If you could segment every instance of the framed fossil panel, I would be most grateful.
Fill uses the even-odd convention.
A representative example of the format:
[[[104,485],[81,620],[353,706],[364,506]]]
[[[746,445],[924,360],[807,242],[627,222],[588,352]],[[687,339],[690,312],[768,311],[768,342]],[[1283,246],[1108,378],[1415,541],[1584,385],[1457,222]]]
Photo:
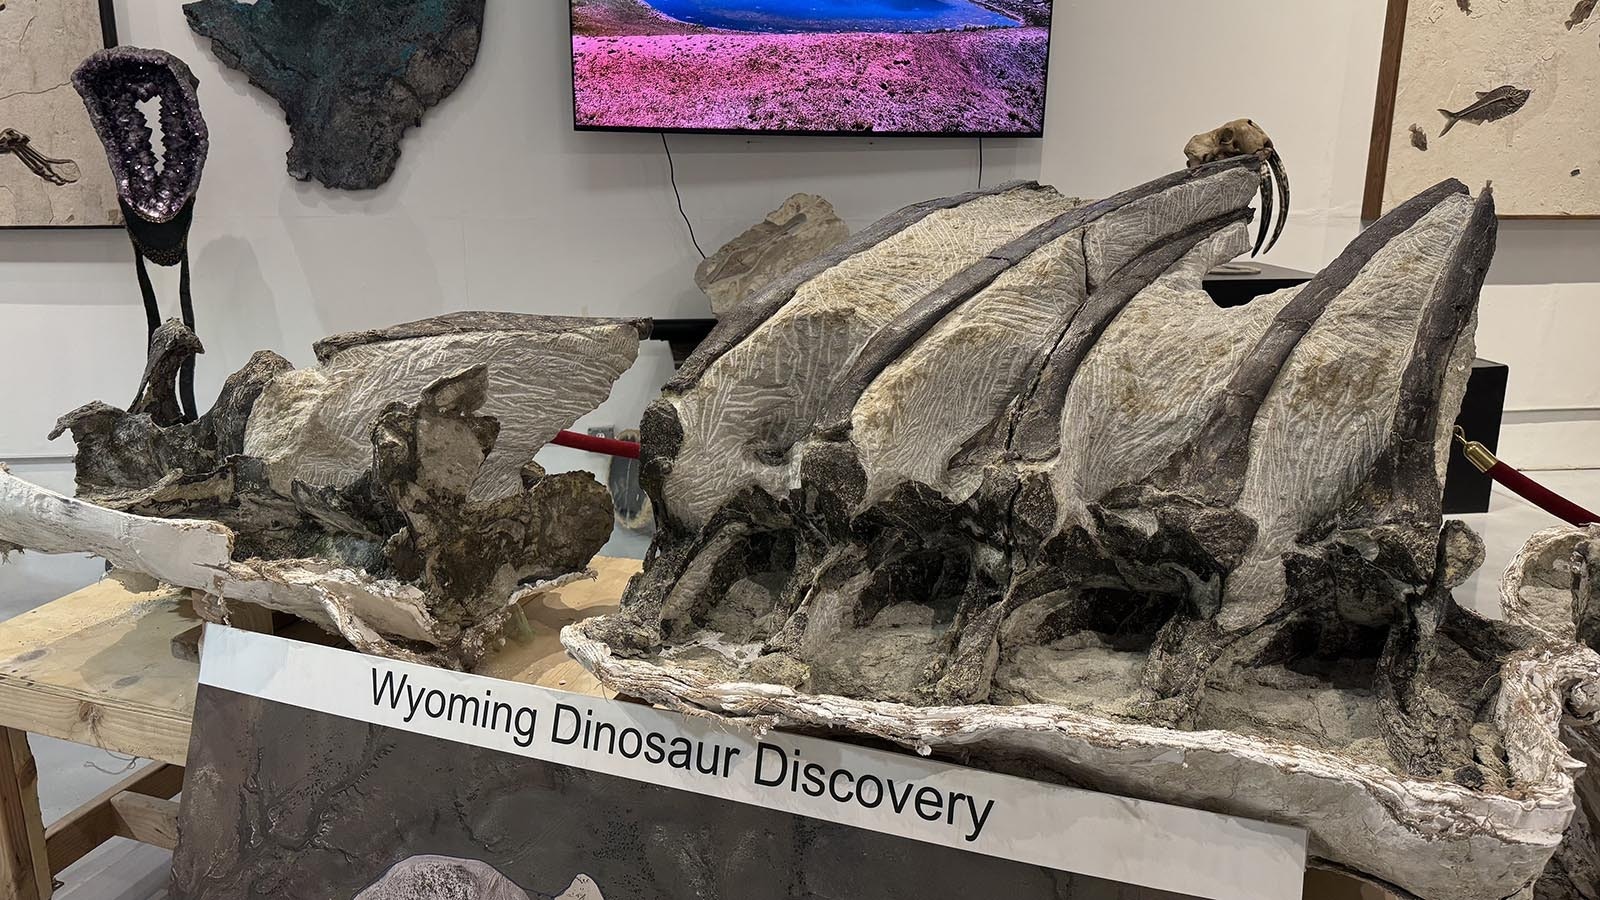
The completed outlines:
[[[74,70],[89,53],[117,44],[112,0],[0,0],[0,147],[0,227],[113,227],[122,224],[114,182],[102,147],[70,78]]]
[[[1600,218],[1600,108],[1593,100],[1600,91],[1600,7],[1592,0],[1389,0],[1363,215],[1372,220],[1444,178],[1456,177],[1476,189],[1492,182],[1502,218]]]

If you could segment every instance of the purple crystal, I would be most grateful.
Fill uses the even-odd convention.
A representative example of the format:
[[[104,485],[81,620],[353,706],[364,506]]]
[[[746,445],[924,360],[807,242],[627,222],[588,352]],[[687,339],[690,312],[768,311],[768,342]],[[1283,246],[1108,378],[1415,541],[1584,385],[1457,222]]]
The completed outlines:
[[[106,149],[122,201],[138,215],[152,222],[168,222],[180,213],[197,192],[209,145],[208,131],[196,95],[198,81],[184,62],[165,51],[128,47],[117,47],[93,53],[73,73],[73,84],[83,98],[91,120]],[[152,132],[138,103],[159,97],[164,155],[160,166],[151,143]]]

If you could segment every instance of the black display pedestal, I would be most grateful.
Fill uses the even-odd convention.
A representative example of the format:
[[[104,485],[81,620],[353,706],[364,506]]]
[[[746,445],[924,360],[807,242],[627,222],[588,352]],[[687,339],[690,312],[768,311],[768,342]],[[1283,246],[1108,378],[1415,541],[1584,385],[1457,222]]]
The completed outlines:
[[[1206,277],[1204,287],[1219,307],[1230,308],[1245,305],[1257,297],[1302,284],[1310,280],[1311,274],[1299,270],[1258,262],[1240,263],[1261,269],[1260,273],[1246,274],[1221,274],[1214,272]]]
[[[1456,424],[1463,429],[1467,438],[1481,443],[1492,452],[1497,452],[1509,372],[1508,366],[1500,363],[1479,359],[1474,362],[1462,408]],[[1480,513],[1489,511],[1492,480],[1472,465],[1460,451],[1452,450],[1448,466],[1442,510],[1447,514]]]

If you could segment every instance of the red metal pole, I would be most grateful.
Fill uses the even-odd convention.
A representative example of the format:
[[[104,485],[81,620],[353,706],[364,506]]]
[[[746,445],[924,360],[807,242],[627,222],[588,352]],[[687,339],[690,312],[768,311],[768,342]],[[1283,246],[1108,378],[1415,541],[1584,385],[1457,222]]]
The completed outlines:
[[[567,431],[561,431],[551,440],[552,444],[599,454],[639,460],[642,446],[638,443]]]
[[[1457,426],[1454,437],[1462,445],[1465,455],[1473,465],[1492,479],[1545,511],[1576,527],[1600,522],[1599,516],[1543,486],[1518,470],[1500,461],[1479,442],[1467,440],[1462,429]]]

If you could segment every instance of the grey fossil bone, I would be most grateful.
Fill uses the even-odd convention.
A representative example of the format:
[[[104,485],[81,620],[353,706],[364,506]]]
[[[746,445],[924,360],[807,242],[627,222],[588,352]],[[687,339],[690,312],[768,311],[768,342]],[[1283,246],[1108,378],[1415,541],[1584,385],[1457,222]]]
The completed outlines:
[[[831,249],[849,237],[849,228],[826,199],[812,194],[795,194],[755,225],[725,245],[698,266],[695,275],[696,284],[710,297],[714,316],[721,317],[746,298],[756,293],[794,267]]]
[[[1429,899],[1507,897],[1534,884],[1572,819],[1574,760],[1560,740],[1561,711],[1600,687],[1600,656],[1520,623],[1492,622],[1456,605],[1450,594],[1482,560],[1482,544],[1464,525],[1442,522],[1439,500],[1448,440],[1472,357],[1477,297],[1494,245],[1493,200],[1446,181],[1376,224],[1310,284],[1222,310],[1202,290],[1206,271],[1250,249],[1249,206],[1275,167],[1251,153],[1198,164],[1093,205],[1028,183],[921,205],[890,217],[783,280],[723,322],[645,416],[642,477],[661,526],[644,571],[629,585],[619,614],[566,628],[567,648],[613,690],[754,725],[836,730],[1139,797],[1194,805],[1308,827],[1316,860]]]
[[[1595,578],[1600,565],[1600,526],[1577,528],[1564,526],[1544,530],[1533,536],[1513,560],[1501,585],[1501,604],[1509,620],[1539,632],[1554,646],[1577,640],[1583,646],[1600,652],[1600,579]],[[1542,726],[1559,725],[1566,750],[1586,767],[1575,778],[1576,810],[1563,841],[1532,892],[1535,900],[1595,900],[1600,897],[1600,682],[1592,681],[1575,690],[1559,723],[1543,722]]]
[[[296,481],[322,486],[346,487],[366,468],[371,451],[368,432],[374,415],[390,402],[411,402],[431,383],[471,365],[487,365],[491,384],[484,411],[501,422],[497,445],[471,487],[471,498],[485,501],[517,491],[522,463],[560,430],[594,408],[636,356],[641,327],[636,323],[592,320],[585,326],[571,319],[496,313],[462,313],[384,331],[337,336],[318,343],[320,366],[284,374],[264,389],[245,436],[245,453],[264,461],[270,482],[283,493]]]
[[[540,893],[534,898],[492,866],[479,860],[432,855],[418,855],[402,860],[389,869],[383,877],[357,894],[354,900],[503,900],[604,900],[597,884],[587,875],[577,875],[566,890],[556,896]]]
[[[588,562],[611,535],[611,505],[605,489],[587,473],[545,474],[532,457],[548,439],[605,400],[615,379],[632,364],[647,321],[555,318],[500,313],[456,313],[425,321],[329,338],[316,347],[320,366],[298,371],[276,354],[261,352],[226,382],[214,408],[193,422],[179,421],[171,380],[201,344],[176,320],[159,330],[136,404],[128,412],[96,401],[62,417],[52,437],[71,431],[77,445],[77,499],[64,498],[5,475],[0,487],[0,543],[50,553],[88,552],[199,593],[195,609],[208,620],[226,621],[229,601],[249,602],[310,620],[366,652],[468,667],[493,646],[516,601],[586,575]]]

